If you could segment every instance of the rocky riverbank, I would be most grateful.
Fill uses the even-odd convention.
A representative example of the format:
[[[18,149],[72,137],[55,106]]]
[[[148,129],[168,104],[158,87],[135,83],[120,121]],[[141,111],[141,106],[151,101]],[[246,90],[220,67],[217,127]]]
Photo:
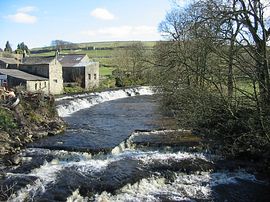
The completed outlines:
[[[64,131],[66,126],[64,122],[58,115],[55,108],[55,104],[54,97],[41,94],[19,94],[20,103],[14,108],[10,108],[0,105],[0,156],[1,164],[19,164],[19,160],[16,155],[26,144],[47,136],[52,135],[58,134]]]

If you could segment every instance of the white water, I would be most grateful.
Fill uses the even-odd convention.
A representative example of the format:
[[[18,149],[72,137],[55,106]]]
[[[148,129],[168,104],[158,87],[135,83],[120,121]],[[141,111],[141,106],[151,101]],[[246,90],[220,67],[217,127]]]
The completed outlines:
[[[51,154],[55,155],[55,159],[50,162],[46,162],[39,168],[34,169],[30,174],[19,174],[22,175],[35,176],[39,178],[31,185],[28,185],[17,192],[10,197],[9,201],[13,201],[17,202],[26,200],[34,196],[39,192],[46,192],[46,186],[50,183],[55,183],[57,178],[57,174],[66,168],[73,168],[81,174],[93,172],[101,172],[109,166],[113,162],[126,159],[131,159],[138,160],[146,166],[155,163],[155,161],[165,164],[171,160],[180,162],[185,159],[192,159],[190,160],[201,159],[207,161],[211,161],[211,158],[201,153],[176,152],[174,153],[163,153],[159,151],[126,150],[121,153],[116,154],[102,155],[97,159],[93,159],[85,153],[60,151],[53,151],[42,149],[29,149],[28,153],[35,152],[42,154]],[[128,184],[118,190],[116,195],[111,195],[110,193],[104,192],[95,196],[95,201],[157,201],[157,195],[167,195],[171,199],[178,200],[203,199],[210,199],[213,187],[222,184],[230,184],[237,183],[237,179],[243,179],[251,181],[256,181],[255,176],[240,170],[241,171],[229,172],[218,172],[214,173],[208,172],[199,172],[195,174],[188,175],[185,173],[173,172],[174,180],[169,182],[158,173],[154,176],[140,180],[134,184]],[[67,198],[67,201],[87,201],[89,198],[83,198],[76,189],[71,196]],[[77,163],[73,158],[75,155]],[[9,173],[8,175],[17,175],[15,174]]]
[[[55,183],[57,178],[57,174],[66,168],[75,167],[77,172],[82,173],[96,172],[100,172],[105,169],[110,163],[129,158],[129,159],[140,160],[143,164],[147,165],[152,164],[154,160],[158,160],[165,163],[170,159],[178,161],[185,159],[193,159],[198,158],[206,160],[208,159],[202,154],[193,154],[184,152],[170,153],[151,152],[147,152],[136,150],[127,150],[122,153],[115,155],[104,155],[97,159],[93,159],[85,153],[75,152],[68,152],[60,150],[58,151],[52,151],[44,149],[27,149],[26,153],[31,153],[35,152],[38,154],[51,154],[57,157],[50,162],[46,162],[38,168],[34,169],[31,173],[27,174],[18,174],[8,173],[7,176],[17,175],[32,176],[39,177],[36,181],[30,184],[18,191],[10,197],[9,201],[18,202],[23,201],[31,197],[35,196],[38,191],[42,193],[46,191],[46,186],[51,183]],[[78,197],[78,194],[74,193],[74,198]],[[78,162],[74,161],[75,156]]]
[[[86,108],[89,108],[95,105],[105,102],[137,95],[152,95],[153,93],[152,89],[150,87],[144,86],[146,87],[140,87],[128,89],[115,90],[111,91],[107,91],[98,93],[94,93],[84,94],[72,96],[68,96],[56,99],[56,101],[67,100],[69,100],[67,104],[57,106],[57,109],[59,116],[63,117],[67,117],[73,113]],[[71,100],[68,99],[73,99]]]
[[[102,201],[114,202],[117,201],[132,201],[136,202],[145,201],[159,201],[156,195],[164,195],[168,197],[168,199],[173,200],[179,201],[183,200],[190,201],[194,201],[194,199],[204,199],[211,200],[212,187],[223,184],[230,184],[237,183],[237,179],[242,179],[252,181],[256,181],[254,176],[243,171],[240,170],[235,172],[227,172],[221,173],[219,172],[215,173],[203,172],[199,174],[194,174],[188,175],[184,173],[174,173],[176,179],[172,182],[167,182],[165,178],[161,177],[154,177],[143,179],[136,183],[132,185],[128,184],[118,191],[116,195],[112,195],[104,191],[99,195],[95,195],[95,201],[101,202]]]
[[[188,201],[193,201],[197,199],[203,199],[211,201],[211,196],[213,187],[224,184],[233,184],[238,183],[238,179],[245,180],[254,182],[258,182],[254,176],[254,175],[249,174],[242,170],[239,170],[234,172],[217,172],[213,173],[207,172],[202,172],[194,174],[187,175],[186,173],[174,172],[174,181],[168,181],[163,177],[159,177],[157,176],[143,179],[133,184],[128,184],[123,187],[117,191],[115,195],[110,194],[105,191],[100,194],[95,195],[94,201],[99,202],[113,202],[118,201],[120,202],[127,201],[137,202],[144,201],[152,202],[161,200],[157,197],[160,195],[166,196],[168,200],[181,201],[183,200]],[[68,201],[88,201],[88,198],[83,198],[79,193],[77,189],[68,199]]]

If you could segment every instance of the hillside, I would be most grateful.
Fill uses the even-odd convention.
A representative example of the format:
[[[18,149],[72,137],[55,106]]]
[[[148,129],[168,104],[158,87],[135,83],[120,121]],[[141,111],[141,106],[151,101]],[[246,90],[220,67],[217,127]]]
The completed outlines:
[[[109,42],[95,42],[71,44],[61,47],[62,50],[61,53],[87,54],[91,59],[100,63],[101,71],[101,75],[109,75],[113,69],[113,63],[112,59],[115,54],[117,54],[116,51],[120,49],[123,49],[129,46],[136,41],[113,41]],[[31,55],[34,56],[53,56],[55,53],[55,47],[51,46],[47,46],[49,47],[45,47],[35,48],[31,49]],[[142,43],[144,46],[146,50],[150,51],[156,43],[155,41],[143,41]]]

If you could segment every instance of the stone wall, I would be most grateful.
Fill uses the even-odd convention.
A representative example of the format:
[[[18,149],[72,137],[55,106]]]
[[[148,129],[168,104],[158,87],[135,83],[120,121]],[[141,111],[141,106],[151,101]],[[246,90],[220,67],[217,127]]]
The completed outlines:
[[[56,60],[54,60],[50,63],[49,68],[49,90],[51,94],[59,94],[63,93],[63,76],[62,65]]]
[[[49,64],[20,64],[19,69],[20,70],[28,73],[31,74],[38,76],[45,77],[45,78],[49,78]]]
[[[32,92],[40,92],[40,91],[45,93],[46,94],[50,93],[49,92],[49,82],[47,81],[27,81],[26,84],[26,90]]]
[[[99,85],[99,63],[97,62],[91,62],[90,64],[85,67],[85,87],[87,88],[91,88],[98,87]]]
[[[47,78],[49,79],[48,88],[50,94],[59,94],[63,93],[63,79],[62,66],[56,59],[52,60],[50,64],[21,64],[19,68],[21,70],[30,74],[31,74]],[[31,89],[33,89],[32,83],[31,85]]]
[[[7,76],[8,84],[10,85],[7,87],[12,88],[20,86],[23,86],[25,89],[26,90],[30,92],[44,92],[46,94],[50,93],[49,92],[49,85],[48,81],[44,80],[40,81],[27,81],[23,79],[16,78],[9,76]]]

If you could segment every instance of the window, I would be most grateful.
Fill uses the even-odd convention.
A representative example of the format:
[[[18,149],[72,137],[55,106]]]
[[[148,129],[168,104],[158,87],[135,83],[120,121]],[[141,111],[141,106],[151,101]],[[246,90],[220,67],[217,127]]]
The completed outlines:
[[[41,83],[40,81],[39,85],[39,89],[41,89],[42,88]]]
[[[56,83],[57,83],[57,79],[52,80]]]
[[[97,78],[97,74],[94,74],[94,80],[98,79]]]
[[[46,80],[44,83],[44,86],[46,89],[47,85]]]
[[[91,80],[91,74],[88,74],[88,79]]]
[[[35,83],[35,90],[37,90],[38,85],[39,84]]]

